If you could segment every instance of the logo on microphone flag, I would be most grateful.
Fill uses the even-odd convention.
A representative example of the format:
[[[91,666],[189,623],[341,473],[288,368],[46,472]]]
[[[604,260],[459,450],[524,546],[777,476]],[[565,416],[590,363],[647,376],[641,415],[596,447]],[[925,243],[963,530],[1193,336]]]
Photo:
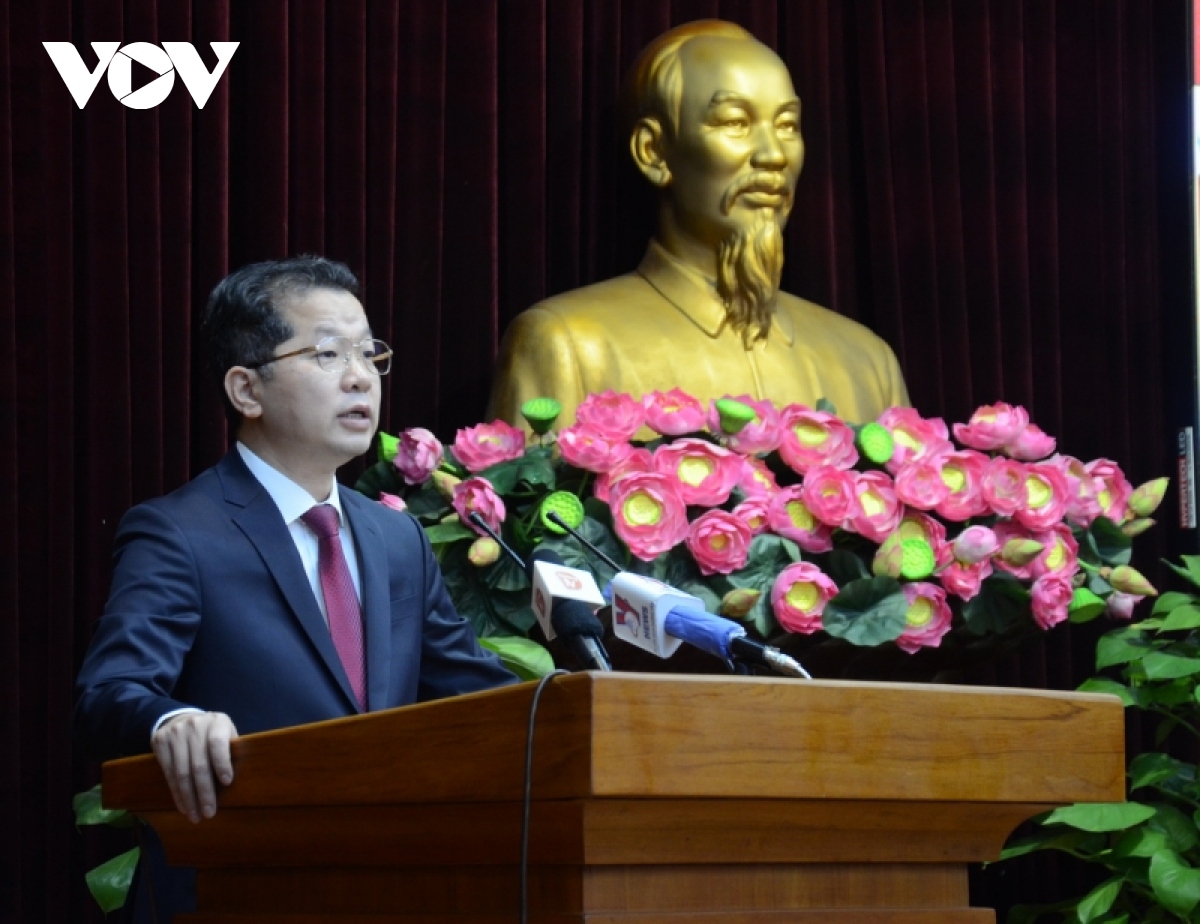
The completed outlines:
[[[618,625],[626,627],[635,635],[643,635],[643,621],[635,605],[628,599],[614,592],[613,597],[613,609],[614,619]]]

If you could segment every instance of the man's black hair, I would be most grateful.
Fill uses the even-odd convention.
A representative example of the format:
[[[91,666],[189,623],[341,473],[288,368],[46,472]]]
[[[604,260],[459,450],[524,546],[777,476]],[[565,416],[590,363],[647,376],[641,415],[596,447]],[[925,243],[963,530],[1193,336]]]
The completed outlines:
[[[302,297],[314,288],[343,291],[357,298],[359,294],[359,280],[345,264],[316,255],[303,255],[286,259],[260,262],[242,267],[221,280],[210,294],[200,330],[206,345],[209,369],[218,384],[228,419],[236,425],[242,418],[230,403],[223,384],[227,371],[235,366],[250,367],[270,360],[279,344],[293,336],[294,331],[279,309],[290,299]],[[270,378],[271,366],[265,366],[259,371],[263,378]]]

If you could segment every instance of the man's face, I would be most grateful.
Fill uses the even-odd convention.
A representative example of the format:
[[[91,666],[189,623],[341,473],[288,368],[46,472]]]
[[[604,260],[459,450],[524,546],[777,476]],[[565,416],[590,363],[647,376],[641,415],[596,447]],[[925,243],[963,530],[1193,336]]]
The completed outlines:
[[[664,154],[672,178],[667,191],[680,229],[694,238],[714,248],[731,232],[754,224],[768,214],[783,227],[790,212],[796,182],[802,165],[804,149],[799,126],[799,103],[786,67],[771,50],[754,41],[723,38],[695,38],[681,49],[682,97],[676,138],[665,141]]]
[[[381,387],[379,376],[368,370],[362,360],[354,353],[348,366],[337,363],[330,369],[321,368],[312,353],[295,356],[272,363],[258,390],[261,412],[257,425],[269,443],[271,459],[288,474],[330,475],[340,466],[367,451],[378,422]],[[360,301],[342,290],[314,289],[287,300],[280,310],[295,334],[276,348],[276,356],[316,344],[327,337],[342,336],[357,344],[372,334]]]

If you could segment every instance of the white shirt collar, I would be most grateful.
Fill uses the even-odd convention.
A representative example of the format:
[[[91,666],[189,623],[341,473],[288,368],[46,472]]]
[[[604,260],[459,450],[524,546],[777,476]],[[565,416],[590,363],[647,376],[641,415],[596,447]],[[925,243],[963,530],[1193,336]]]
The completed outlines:
[[[263,460],[244,444],[237,441],[236,447],[242,459],[255,477],[269,494],[279,510],[286,524],[290,525],[318,503],[308,491]],[[337,510],[340,522],[344,527],[345,521],[336,478],[331,478],[331,486],[328,500],[323,502],[331,505]]]

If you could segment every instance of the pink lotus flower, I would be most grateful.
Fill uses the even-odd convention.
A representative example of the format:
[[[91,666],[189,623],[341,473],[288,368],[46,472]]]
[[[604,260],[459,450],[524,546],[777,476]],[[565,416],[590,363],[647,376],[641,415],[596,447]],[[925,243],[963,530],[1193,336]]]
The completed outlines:
[[[945,456],[938,454],[912,460],[900,467],[895,474],[895,490],[898,498],[909,506],[922,510],[931,510],[943,503],[950,494],[950,488],[941,475]]]
[[[856,480],[854,474],[828,465],[819,465],[810,469],[804,480],[801,492],[805,505],[816,519],[831,527],[839,527],[857,510]]]
[[[969,424],[955,424],[952,431],[959,442],[970,448],[987,451],[1000,449],[1018,438],[1029,423],[1028,411],[1019,406],[1012,406],[1002,402],[992,405],[985,405],[977,409],[971,418]]]
[[[646,413],[641,403],[627,394],[619,393],[610,390],[602,393],[588,395],[576,410],[576,423],[587,427],[612,442],[628,441],[646,422]]]
[[[1003,447],[1003,451],[1008,455],[1019,460],[1032,462],[1044,459],[1055,451],[1057,441],[1043,432],[1037,425],[1030,423],[1018,436]]]
[[[976,525],[965,528],[954,541],[952,546],[955,559],[959,562],[965,564],[975,564],[989,559],[998,551],[1000,544],[994,531],[984,525]]]
[[[1063,575],[1053,573],[1042,576],[1035,580],[1030,590],[1032,600],[1031,607],[1034,618],[1040,627],[1047,630],[1066,619],[1068,615],[1068,611],[1074,592],[1071,580]]]
[[[1028,499],[1024,464],[999,456],[990,461],[983,475],[982,487],[983,495],[992,511],[1000,516],[1011,516],[1026,507]]]
[[[441,463],[444,456],[443,446],[431,432],[423,428],[411,428],[402,432],[398,439],[396,454],[393,459],[393,464],[409,485],[424,484]]]
[[[1059,454],[1053,457],[1044,464],[1056,466],[1066,477],[1068,486],[1068,500],[1065,515],[1066,520],[1073,526],[1087,527],[1101,514],[1101,508],[1097,495],[1097,481],[1087,470],[1081,461],[1073,457]]]
[[[783,461],[802,476],[815,466],[827,466],[843,470],[852,468],[859,458],[853,430],[836,416],[793,403],[780,412],[780,435],[779,452]]]
[[[783,628],[791,633],[812,634],[822,628],[822,614],[826,604],[839,592],[836,584],[816,566],[807,562],[797,562],[786,567],[777,577],[771,592],[771,602],[776,619]]]
[[[393,494],[381,491],[379,495],[378,502],[384,506],[397,511],[402,512],[407,511],[407,505],[403,498]]]
[[[755,418],[738,433],[725,437],[725,444],[731,450],[746,455],[770,452],[778,447],[781,436],[779,414],[773,403],[768,400],[758,401],[746,395],[736,396],[724,395],[755,409]],[[714,433],[721,433],[720,416],[715,400],[710,401],[707,420],[709,429]]]
[[[706,418],[704,406],[697,398],[687,394],[676,387],[667,392],[655,391],[643,396],[642,403],[648,425],[659,434],[670,436],[677,436],[704,430]]]
[[[1102,515],[1116,523],[1122,523],[1128,516],[1128,503],[1133,488],[1118,465],[1107,459],[1098,459],[1086,464],[1085,469],[1096,481],[1096,495]]]
[[[454,486],[452,504],[461,521],[481,536],[487,535],[486,531],[472,523],[468,517],[471,512],[477,513],[493,530],[498,532],[506,516],[506,509],[503,501],[495,492],[490,482],[481,477],[471,477]]]
[[[620,479],[610,486],[610,501],[615,531],[633,554],[645,561],[649,561],[683,541],[689,532],[685,505],[680,495],[677,482],[672,478],[657,472],[645,473],[635,472]]]
[[[652,472],[656,470],[651,452],[643,447],[637,447],[627,456],[608,470],[597,477],[593,493],[595,497],[608,504],[610,498],[611,485],[624,476],[637,472]]]
[[[979,593],[982,582],[994,572],[991,562],[985,559],[972,564],[965,564],[958,561],[953,562],[940,572],[938,576],[945,590],[965,601],[969,601]]]
[[[903,465],[911,461],[919,460],[936,453],[952,452],[955,448],[949,439],[947,428],[942,418],[923,419],[913,408],[892,407],[883,412],[876,421],[891,433],[895,444],[894,454],[885,467],[895,475]]]
[[[935,508],[936,512],[945,519],[960,523],[990,510],[982,489],[983,479],[990,460],[980,453],[970,450],[948,453],[942,457],[941,478],[949,489],[949,494]]]
[[[474,427],[458,430],[453,447],[455,458],[472,473],[477,473],[491,466],[523,456],[525,446],[525,433],[501,420],[488,424],[480,424]]]
[[[743,567],[747,561],[752,532],[744,520],[726,511],[714,509],[703,514],[692,523],[686,539],[687,546],[703,575],[728,574]]]
[[[577,424],[563,429],[558,432],[558,445],[563,459],[575,467],[598,473],[607,472],[626,460],[634,452],[634,447],[624,440],[614,440],[586,425]]]
[[[951,628],[952,614],[943,589],[927,582],[913,582],[902,585],[908,605],[905,629],[896,640],[897,646],[911,654],[923,647],[938,647],[942,638]]]
[[[1058,574],[1071,579],[1078,571],[1078,544],[1070,528],[1065,523],[1058,523],[1048,530],[1035,533],[1032,538],[1043,544],[1043,550],[1027,567],[1031,577],[1037,578],[1047,574]]]
[[[768,513],[768,524],[773,532],[794,541],[805,551],[816,553],[828,551],[832,548],[832,528],[816,519],[803,500],[801,485],[780,490],[769,502]]]
[[[1127,620],[1131,619],[1135,606],[1145,597],[1138,595],[1115,591],[1106,599],[1105,614],[1108,618]]]
[[[685,505],[717,506],[725,502],[742,475],[743,458],[735,453],[702,439],[685,438],[661,445],[654,453],[655,469],[676,479]]]
[[[883,472],[871,471],[856,475],[855,491],[857,502],[846,523],[846,528],[874,542],[882,543],[899,525],[905,509],[896,494],[892,478]]]
[[[1015,519],[1032,530],[1039,531],[1048,529],[1061,522],[1065,514],[1069,496],[1069,490],[1066,478],[1058,468],[1051,465],[1034,463],[1026,466],[1025,479],[1027,506],[1015,512]]]
[[[769,500],[765,498],[753,497],[747,499],[733,509],[733,515],[745,522],[754,536],[761,534],[768,528],[768,516]]]
[[[774,475],[762,461],[752,456],[744,456],[742,472],[738,486],[748,498],[753,497],[769,498],[778,492],[779,488]]]

